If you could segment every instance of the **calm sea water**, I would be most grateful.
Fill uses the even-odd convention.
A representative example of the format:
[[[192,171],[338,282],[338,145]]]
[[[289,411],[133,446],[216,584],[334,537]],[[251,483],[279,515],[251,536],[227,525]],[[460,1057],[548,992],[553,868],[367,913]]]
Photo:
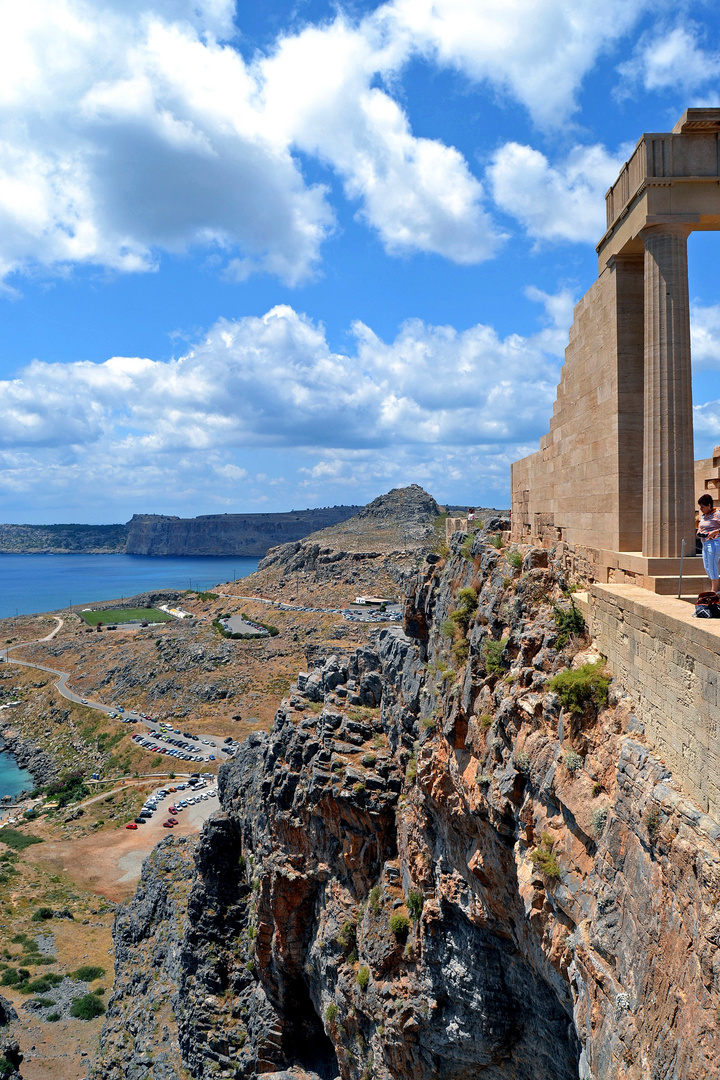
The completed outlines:
[[[130,596],[152,589],[207,589],[219,583],[245,577],[254,572],[258,564],[258,558],[238,557],[233,559],[221,557],[157,557],[126,555],[31,555],[0,554],[0,618],[22,614],[36,613]]]
[[[20,768],[10,754],[3,752],[0,755],[0,797],[7,795],[13,796],[18,794],[23,790],[32,790],[35,786],[30,772]]]

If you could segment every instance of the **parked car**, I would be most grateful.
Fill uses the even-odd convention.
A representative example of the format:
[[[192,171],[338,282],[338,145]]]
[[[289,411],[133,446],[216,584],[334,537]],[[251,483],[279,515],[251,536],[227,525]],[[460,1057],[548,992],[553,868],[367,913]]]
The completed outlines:
[[[137,825],[135,822],[131,822],[126,824],[125,828],[131,830],[137,830]]]
[[[141,817],[136,817],[134,820],[135,824],[144,824],[146,823],[145,818]]]

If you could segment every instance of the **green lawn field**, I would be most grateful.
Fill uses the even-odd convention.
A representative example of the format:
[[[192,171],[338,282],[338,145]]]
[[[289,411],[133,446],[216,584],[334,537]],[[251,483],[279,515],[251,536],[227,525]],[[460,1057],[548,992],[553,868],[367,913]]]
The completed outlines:
[[[170,621],[172,617],[164,612],[153,608],[143,609],[97,610],[80,612],[81,616],[85,622],[92,626],[96,626],[101,621],[104,625],[125,623],[131,621],[145,620],[149,623],[153,623]]]

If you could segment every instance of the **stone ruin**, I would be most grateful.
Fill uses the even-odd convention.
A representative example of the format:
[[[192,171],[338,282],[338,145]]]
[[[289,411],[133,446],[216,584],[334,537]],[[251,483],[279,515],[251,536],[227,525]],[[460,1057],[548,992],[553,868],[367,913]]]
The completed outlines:
[[[700,560],[695,558],[695,499],[718,474],[720,447],[712,458],[694,464],[687,240],[692,230],[720,230],[720,108],[688,108],[670,133],[645,133],[606,196],[607,230],[597,246],[599,278],[576,306],[549,433],[540,440],[540,450],[512,465],[512,538],[519,542],[565,546],[565,552],[589,577],[601,582],[631,582],[664,594],[676,590],[682,539],[685,545],[688,592],[706,582]]]

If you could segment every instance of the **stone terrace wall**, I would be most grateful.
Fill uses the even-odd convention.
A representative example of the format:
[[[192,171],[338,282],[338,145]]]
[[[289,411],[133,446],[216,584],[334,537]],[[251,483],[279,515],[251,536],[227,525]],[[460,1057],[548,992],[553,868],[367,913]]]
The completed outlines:
[[[589,587],[589,601],[586,619],[598,649],[607,657],[611,671],[621,685],[636,701],[638,716],[645,728],[646,736],[671,770],[675,778],[708,814],[720,823],[720,739],[718,735],[718,684],[720,680],[720,624],[691,619],[692,607],[672,598],[652,596],[640,588],[594,584]]]

